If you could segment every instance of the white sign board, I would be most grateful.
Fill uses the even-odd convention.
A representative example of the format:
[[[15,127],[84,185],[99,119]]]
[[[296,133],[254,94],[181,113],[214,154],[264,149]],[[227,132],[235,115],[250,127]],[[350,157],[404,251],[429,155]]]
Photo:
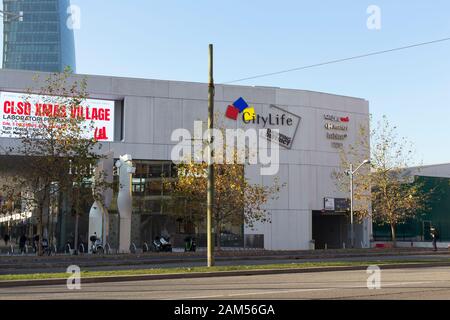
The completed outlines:
[[[324,200],[324,209],[327,211],[334,211],[335,209],[335,199],[330,197],[325,197]]]
[[[46,121],[46,118],[58,116],[65,117],[81,117],[85,120],[88,127],[93,123],[93,129],[86,133],[87,138],[95,137],[98,141],[114,141],[114,101],[105,100],[87,99],[83,100],[80,105],[69,110],[63,105],[59,105],[64,98],[39,95],[7,92],[0,92],[0,137],[16,138],[21,136],[20,131],[26,128],[31,129]]]
[[[291,149],[292,145],[300,123],[301,117],[279,107],[271,104],[267,114],[257,114],[253,122],[257,123],[266,130],[262,131],[261,135],[269,140],[274,142],[288,149]],[[278,130],[278,133],[272,130],[274,129]]]

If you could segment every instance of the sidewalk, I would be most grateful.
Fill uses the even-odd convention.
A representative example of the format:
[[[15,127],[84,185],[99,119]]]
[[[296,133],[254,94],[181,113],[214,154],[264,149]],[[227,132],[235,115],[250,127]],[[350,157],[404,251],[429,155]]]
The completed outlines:
[[[133,254],[97,255],[85,254],[74,256],[61,254],[54,256],[38,256],[32,255],[26,256],[0,256],[0,270],[15,270],[39,268],[40,269],[64,268],[72,264],[82,267],[118,266],[161,265],[187,264],[189,263],[204,262],[206,258],[205,252],[187,253],[182,252],[166,253],[161,253],[147,252],[149,253]],[[360,258],[360,260],[395,257],[415,257],[419,256],[438,257],[446,256],[450,257],[450,251],[445,249],[434,252],[426,248],[405,248],[387,249],[389,248],[377,249],[350,249],[328,250],[302,251],[277,251],[255,250],[243,251],[245,250],[215,252],[215,257],[216,261],[230,262],[260,261],[292,260],[292,262],[313,261],[322,261],[343,259]]]

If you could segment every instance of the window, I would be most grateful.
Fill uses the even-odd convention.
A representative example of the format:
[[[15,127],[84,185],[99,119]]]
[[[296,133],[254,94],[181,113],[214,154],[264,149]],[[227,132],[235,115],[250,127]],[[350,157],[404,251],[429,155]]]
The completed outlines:
[[[176,176],[174,173],[174,164],[170,161],[133,160],[133,164],[136,169],[135,174],[133,174],[132,183],[133,205],[133,213],[138,214],[164,214],[163,199],[170,195],[170,190],[166,190],[163,188],[164,180],[162,176],[170,178]],[[117,176],[114,177],[114,191],[115,199],[117,199],[119,181]]]

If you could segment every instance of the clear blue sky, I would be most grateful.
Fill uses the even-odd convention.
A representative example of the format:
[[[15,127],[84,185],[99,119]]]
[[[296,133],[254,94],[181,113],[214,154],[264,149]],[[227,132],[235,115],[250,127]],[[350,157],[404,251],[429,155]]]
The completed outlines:
[[[207,78],[207,44],[215,44],[215,82],[223,82],[253,75],[366,53],[450,36],[450,0],[421,1],[391,0],[292,1],[282,0],[232,0],[222,1],[200,0],[72,0],[81,10],[81,29],[75,32],[78,73],[110,75],[205,82]],[[416,161],[428,164],[450,162],[450,104],[450,41],[438,44],[271,77],[245,81],[240,84],[286,87],[320,91],[365,98],[370,101],[370,109],[376,120],[385,114],[398,126],[400,134],[409,138],[417,148]],[[367,30],[367,7],[373,4],[381,8],[381,30]]]

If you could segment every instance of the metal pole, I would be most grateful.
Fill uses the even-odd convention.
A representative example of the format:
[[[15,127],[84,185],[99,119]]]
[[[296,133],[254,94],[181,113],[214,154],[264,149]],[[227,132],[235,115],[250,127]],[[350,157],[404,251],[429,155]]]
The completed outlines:
[[[208,160],[208,170],[207,193],[207,266],[210,267],[214,265],[214,261],[213,252],[214,245],[212,237],[212,220],[213,212],[214,190],[214,175],[213,158],[213,154],[212,141],[213,143],[212,131],[214,123],[214,91],[213,68],[213,45],[209,43],[209,75],[208,98],[208,127],[209,131],[208,140],[209,145]]]
[[[354,165],[350,164],[350,168],[349,172],[350,178],[350,220],[351,228],[350,232],[351,248],[354,248],[354,232],[353,213],[353,170],[353,166]]]

